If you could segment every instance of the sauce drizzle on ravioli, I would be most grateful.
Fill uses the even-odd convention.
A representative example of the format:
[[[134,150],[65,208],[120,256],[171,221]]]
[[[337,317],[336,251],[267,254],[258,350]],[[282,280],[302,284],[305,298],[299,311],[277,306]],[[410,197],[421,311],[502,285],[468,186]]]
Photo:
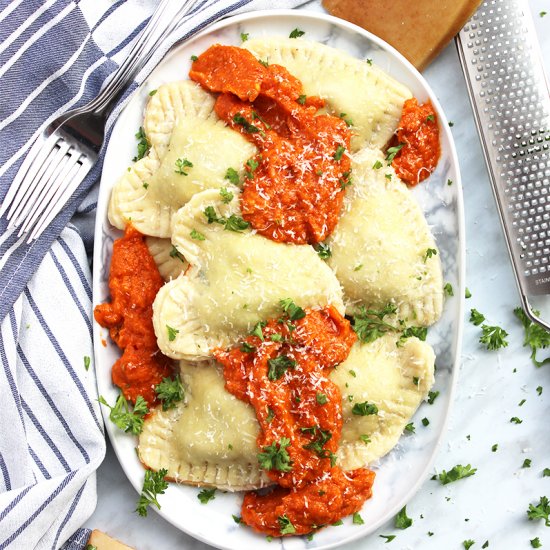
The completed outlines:
[[[294,77],[282,66],[263,64],[246,50],[230,46],[214,45],[199,56],[192,66],[189,76],[208,90],[219,94],[215,106],[216,115],[258,147],[260,153],[247,161],[241,206],[244,219],[261,234],[275,241],[301,244],[322,242],[331,234],[337,223],[343,200],[345,187],[351,183],[351,167],[349,155],[351,131],[343,118],[317,112],[325,103],[319,97],[305,97],[300,81]]]
[[[257,441],[260,463],[278,487],[266,494],[251,492],[245,495],[242,508],[242,521],[257,531],[269,535],[306,534],[337,521],[344,516],[357,512],[371,495],[374,473],[364,468],[345,473],[335,462],[342,426],[342,398],[339,388],[327,377],[331,370],[346,359],[356,337],[348,322],[332,306],[298,311],[298,315],[286,312],[281,318],[258,324],[252,334],[237,347],[227,350],[215,350],[215,358],[223,365],[227,391],[254,407],[261,428]]]

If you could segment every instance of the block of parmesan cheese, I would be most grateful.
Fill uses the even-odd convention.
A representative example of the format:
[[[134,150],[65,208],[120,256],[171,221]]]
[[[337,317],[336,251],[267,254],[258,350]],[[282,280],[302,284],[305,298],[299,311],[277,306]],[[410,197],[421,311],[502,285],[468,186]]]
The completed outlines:
[[[114,539],[102,532],[98,530],[94,529],[91,534],[87,544],[93,548],[97,550],[133,550],[132,548]]]
[[[481,0],[361,0],[323,0],[323,5],[329,13],[358,25],[378,36],[393,46],[401,53],[419,70],[425,68],[459,31],[481,3]]]

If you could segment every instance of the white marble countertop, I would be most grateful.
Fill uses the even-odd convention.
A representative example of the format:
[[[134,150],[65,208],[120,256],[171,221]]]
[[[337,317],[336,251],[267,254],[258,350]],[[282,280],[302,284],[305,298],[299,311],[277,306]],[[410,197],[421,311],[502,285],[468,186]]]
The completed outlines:
[[[475,476],[444,486],[435,481],[427,480],[406,507],[414,525],[405,530],[394,529],[392,521],[371,536],[346,546],[350,550],[367,550],[381,548],[425,550],[462,549],[464,540],[475,540],[474,550],[481,549],[487,540],[488,548],[510,550],[531,548],[530,540],[538,536],[543,547],[550,547],[550,529],[541,521],[528,521],[526,512],[530,503],[537,503],[541,495],[550,496],[550,478],[542,475],[544,468],[550,468],[550,365],[537,369],[529,359],[530,351],[523,347],[523,330],[512,312],[519,300],[498,218],[455,47],[452,43],[424,73],[451,122],[461,168],[465,202],[467,275],[466,284],[473,296],[466,301],[461,370],[448,430],[435,461],[434,471],[448,470],[457,464],[470,464],[478,470]],[[180,532],[154,512],[142,519],[133,512],[133,504],[137,497],[109,445],[106,458],[98,472],[98,506],[84,526],[103,530],[139,550],[205,549],[209,547]],[[509,347],[497,352],[485,351],[478,343],[479,329],[468,322],[470,307],[483,312],[490,323],[502,326],[509,334]],[[546,0],[529,0],[545,60],[547,74],[550,74],[550,3]],[[397,536],[387,546],[380,534]],[[307,9],[321,10],[317,2],[312,2]],[[510,423],[510,417],[520,417],[522,424]],[[526,458],[532,460],[529,468],[522,467]],[[549,12],[544,18],[539,15],[545,10]],[[543,388],[541,396],[537,390],[539,386]]]

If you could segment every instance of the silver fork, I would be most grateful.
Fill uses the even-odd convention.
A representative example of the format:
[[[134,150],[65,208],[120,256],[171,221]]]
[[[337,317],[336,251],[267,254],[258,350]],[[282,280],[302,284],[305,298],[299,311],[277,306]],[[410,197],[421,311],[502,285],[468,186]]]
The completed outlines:
[[[133,46],[128,56],[115,72],[111,79],[96,98],[84,106],[67,112],[57,118],[46,127],[31,148],[16,175],[0,208],[0,217],[6,214],[9,229],[19,227],[18,238],[27,233],[27,243],[37,239],[52,221],[76,190],[96,161],[104,138],[105,123],[112,109],[126,88],[149,60],[162,41],[171,34],[198,4],[200,0],[184,0],[173,18],[163,17],[171,0],[161,0],[152,16]]]

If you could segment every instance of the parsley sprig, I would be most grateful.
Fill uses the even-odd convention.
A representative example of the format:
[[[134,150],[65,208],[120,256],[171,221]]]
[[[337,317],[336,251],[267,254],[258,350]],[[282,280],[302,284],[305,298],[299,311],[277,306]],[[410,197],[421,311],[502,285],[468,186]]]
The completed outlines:
[[[550,504],[548,498],[545,496],[540,497],[538,505],[530,504],[527,513],[529,520],[544,519],[546,527],[550,527]]]
[[[292,462],[288,453],[287,448],[290,444],[290,438],[282,438],[277,442],[273,442],[270,446],[263,447],[263,451],[257,455],[258,460],[260,467],[266,470],[276,470],[282,472],[288,472],[292,470]]]
[[[506,340],[508,334],[505,330],[498,326],[491,326],[483,323],[482,328],[482,335],[479,340],[479,342],[486,345],[487,349],[493,351],[503,347],[507,347],[508,343]]]
[[[540,349],[545,349],[550,347],[550,333],[540,326],[529,319],[521,307],[514,308],[514,313],[521,322],[524,328],[524,341],[523,345],[531,347],[531,359],[535,365],[535,366],[540,367],[545,364],[550,363],[550,356],[540,362],[536,358],[537,351]],[[536,310],[534,314],[538,314]]]
[[[226,218],[222,216],[218,216],[213,206],[209,206],[205,208],[203,213],[207,219],[208,224],[217,223],[224,226],[224,229],[229,231],[240,232],[248,228],[250,224],[242,218],[233,214]]]
[[[138,141],[137,148],[137,154],[132,160],[135,162],[141,159],[146,155],[149,150],[150,146],[143,128],[141,126],[135,136]]]
[[[436,477],[440,481],[442,485],[445,485],[459,480],[468,477],[473,476],[477,472],[477,468],[472,468],[470,464],[463,466],[459,464],[455,466],[450,470],[448,472],[444,470]]]
[[[173,379],[168,377],[164,378],[160,383],[156,385],[155,390],[157,396],[162,403],[162,407],[164,411],[168,410],[175,407],[177,402],[183,400],[185,393],[179,374]]]
[[[118,428],[125,432],[130,432],[135,435],[140,434],[143,428],[144,418],[149,411],[147,404],[142,396],[138,396],[131,412],[128,402],[122,393],[120,393],[114,406],[109,405],[103,396],[99,396],[99,402],[110,409],[110,413],[109,418]]]
[[[157,472],[150,470],[146,470],[142,491],[139,498],[136,510],[135,510],[141,517],[146,517],[148,511],[147,509],[149,505],[155,505],[159,510],[161,507],[157,499],[157,496],[164,493],[168,486],[168,482],[164,479],[168,472],[166,469],[161,469]]]

